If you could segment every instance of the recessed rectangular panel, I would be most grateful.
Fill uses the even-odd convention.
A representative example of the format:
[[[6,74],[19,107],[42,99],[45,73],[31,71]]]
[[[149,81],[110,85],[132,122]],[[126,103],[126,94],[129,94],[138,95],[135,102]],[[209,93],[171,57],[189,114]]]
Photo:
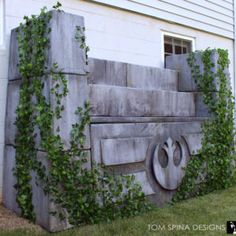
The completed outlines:
[[[101,140],[102,160],[103,164],[108,165],[106,166],[113,165],[127,164],[130,163],[141,162],[145,160],[146,154],[147,149],[150,142],[150,138],[149,137],[145,137],[143,138],[127,138],[107,139],[103,139]]]

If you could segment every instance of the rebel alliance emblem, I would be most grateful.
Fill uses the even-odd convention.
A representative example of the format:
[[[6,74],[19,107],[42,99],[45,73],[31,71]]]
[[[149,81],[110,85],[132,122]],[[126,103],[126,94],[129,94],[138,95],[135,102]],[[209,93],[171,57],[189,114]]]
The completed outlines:
[[[157,144],[154,150],[153,155],[153,169],[154,175],[159,184],[164,188],[168,190],[174,190],[178,187],[181,182],[184,175],[184,171],[183,168],[186,167],[187,163],[187,153],[182,142],[180,141],[175,141],[175,142],[169,137],[162,147],[160,144]]]

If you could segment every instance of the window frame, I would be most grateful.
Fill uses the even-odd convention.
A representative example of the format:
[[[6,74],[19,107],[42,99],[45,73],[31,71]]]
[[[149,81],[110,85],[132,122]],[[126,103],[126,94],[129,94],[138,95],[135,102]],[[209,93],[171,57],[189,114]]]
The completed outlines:
[[[176,33],[169,32],[165,31],[161,31],[161,46],[162,44],[161,48],[162,62],[162,66],[164,69],[165,61],[165,51],[164,44],[165,40],[164,42],[164,37],[167,36],[180,39],[183,40],[189,41],[191,42],[192,52],[196,51],[195,50],[195,38],[193,37],[180,34]]]

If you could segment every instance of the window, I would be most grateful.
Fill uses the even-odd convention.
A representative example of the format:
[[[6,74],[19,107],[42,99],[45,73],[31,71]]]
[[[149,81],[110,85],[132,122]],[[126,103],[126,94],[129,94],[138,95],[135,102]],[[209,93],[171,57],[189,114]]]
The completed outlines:
[[[165,60],[167,56],[174,54],[186,54],[191,52],[194,51],[193,46],[194,48],[194,43],[193,45],[194,40],[193,38],[183,37],[185,36],[181,37],[180,35],[177,35],[169,33],[164,33],[163,35],[164,59],[164,67],[165,65]]]

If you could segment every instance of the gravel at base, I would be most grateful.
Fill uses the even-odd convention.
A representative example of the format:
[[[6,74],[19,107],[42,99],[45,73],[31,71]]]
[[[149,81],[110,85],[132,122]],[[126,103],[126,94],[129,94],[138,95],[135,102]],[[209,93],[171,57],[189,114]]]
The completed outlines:
[[[0,206],[0,229],[7,230],[5,231],[11,230],[22,229],[26,229],[33,230],[37,232],[43,232],[43,230],[40,226],[30,223],[29,221],[18,216],[14,213],[7,209],[1,205]]]

